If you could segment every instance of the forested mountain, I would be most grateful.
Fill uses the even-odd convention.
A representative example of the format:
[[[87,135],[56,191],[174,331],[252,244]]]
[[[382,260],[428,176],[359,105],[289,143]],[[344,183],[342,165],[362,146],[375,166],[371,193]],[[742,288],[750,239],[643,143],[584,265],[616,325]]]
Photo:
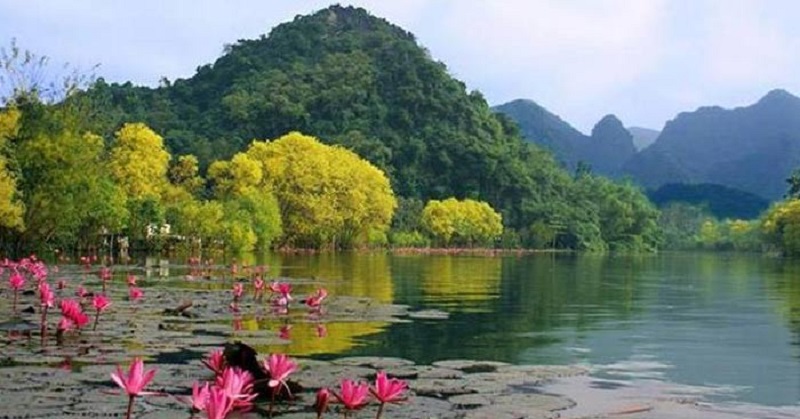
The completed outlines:
[[[528,141],[541,146],[553,152],[556,158],[568,168],[574,169],[580,159],[580,153],[587,145],[586,136],[558,116],[531,100],[527,99],[519,99],[491,108],[496,112],[506,115],[518,125],[524,138]]]
[[[601,174],[606,174],[618,177],[620,169],[636,152],[632,136],[615,115],[607,115],[596,124],[592,131],[588,146],[582,151],[583,159],[591,165],[592,169]]]
[[[88,94],[104,111],[95,124],[106,139],[125,122],[144,122],[162,135],[172,155],[193,154],[199,158],[201,170],[215,160],[226,159],[247,146],[252,139],[274,139],[290,131],[298,131],[353,150],[386,172],[397,195],[407,199],[475,198],[487,201],[501,212],[511,240],[582,249],[598,249],[622,247],[652,247],[657,239],[655,224],[656,211],[637,188],[586,175],[575,178],[558,165],[549,152],[523,141],[514,122],[493,113],[479,91],[467,92],[464,84],[449,75],[444,64],[433,60],[410,33],[359,8],[334,6],[277,26],[268,35],[254,40],[241,40],[229,46],[215,63],[201,66],[192,78],[164,82],[156,89],[99,81]]]
[[[561,162],[570,170],[575,170],[580,162],[589,166],[593,172],[610,176],[619,176],[621,166],[637,152],[631,135],[614,115],[607,115],[596,124],[590,136],[586,136],[556,115],[531,100],[519,99],[493,108],[496,112],[506,115],[518,124],[523,135],[528,141],[549,148]]]
[[[716,107],[704,107],[693,112],[681,113],[673,120],[669,121],[655,143],[640,153],[625,166],[625,171],[646,186],[654,188],[667,183],[683,182],[688,183],[716,183],[747,191],[771,200],[780,198],[786,190],[785,180],[793,169],[800,165],[800,99],[783,90],[773,90],[756,103],[750,106],[731,109]]]
[[[657,137],[660,135],[660,131],[654,130],[649,128],[639,127],[628,127],[627,129],[633,138],[634,145],[639,152],[649,146],[656,141]]]
[[[675,203],[683,203],[701,206],[718,219],[757,219],[769,206],[769,201],[757,195],[716,184],[682,184],[668,183],[655,190],[648,192],[648,196],[654,203],[660,207]]]

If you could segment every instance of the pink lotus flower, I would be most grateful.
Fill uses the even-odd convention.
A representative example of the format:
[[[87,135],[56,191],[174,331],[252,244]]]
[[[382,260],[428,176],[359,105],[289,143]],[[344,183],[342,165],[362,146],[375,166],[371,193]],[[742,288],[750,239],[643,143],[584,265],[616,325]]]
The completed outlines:
[[[278,336],[280,339],[287,340],[291,339],[291,332],[292,326],[288,324],[284,324],[279,330],[279,336]]]
[[[352,380],[346,379],[342,379],[340,386],[340,391],[338,394],[334,392],[333,393],[337,400],[344,405],[345,409],[350,410],[357,410],[365,406],[368,402],[367,397],[369,393],[369,386],[365,383],[357,383]]]
[[[232,293],[233,291],[234,300],[239,300],[243,294],[244,292],[244,288],[242,282],[238,282],[233,285]]]
[[[291,284],[289,283],[274,281],[270,286],[270,290],[272,293],[279,294],[279,298],[281,298],[285,301],[283,305],[285,305],[293,299],[290,294],[292,289]]]
[[[50,285],[46,282],[41,282],[39,286],[39,291],[40,303],[42,307],[47,308],[52,308],[54,305],[54,301],[55,297],[53,292],[50,287]]]
[[[191,405],[194,410],[199,411],[204,411],[208,403],[209,397],[209,383],[205,383],[201,386],[196,381],[193,385],[192,392]]]
[[[208,419],[225,419],[228,414],[234,409],[234,399],[231,398],[224,389],[212,386],[209,390],[205,410]]]
[[[70,330],[74,327],[74,323],[70,319],[66,317],[62,317],[59,322],[57,326],[57,330],[63,332]]]
[[[254,292],[254,296],[257,298],[261,296],[262,295],[266,285],[265,281],[259,276],[260,277],[256,277],[253,281]]]
[[[379,371],[376,376],[375,385],[369,389],[372,394],[380,404],[376,419],[380,418],[386,403],[398,403],[405,400],[403,394],[407,387],[406,382],[395,378],[389,379],[384,371]]]
[[[73,300],[67,299],[62,299],[60,303],[60,307],[62,316],[70,320],[76,327],[81,328],[89,322],[89,317],[83,312],[81,307],[79,303]]]
[[[93,297],[92,303],[95,310],[99,312],[104,311],[112,305],[110,299],[103,294],[98,294]]]
[[[42,281],[39,285],[39,292],[40,304],[42,308],[41,313],[40,329],[43,343],[44,341],[47,330],[47,315],[48,309],[53,307],[55,303],[55,296],[49,285],[46,281]]]
[[[330,398],[330,391],[326,388],[321,388],[316,394],[316,399],[314,405],[315,410],[317,414],[317,419],[320,419],[325,411],[327,411],[328,406]]]
[[[111,306],[111,301],[103,294],[97,294],[93,297],[92,304],[96,311],[95,321],[93,326],[93,330],[97,330],[96,329],[99,319],[100,313],[106,309]]]
[[[143,298],[144,294],[142,290],[140,288],[134,287],[130,287],[129,290],[129,300],[132,301],[137,301],[142,298]]]
[[[370,388],[370,391],[377,400],[382,403],[396,403],[405,400],[403,393],[407,388],[407,384],[405,381],[394,378],[388,378],[385,372],[379,371],[376,376],[374,387]]]
[[[9,285],[14,291],[13,310],[16,314],[17,309],[16,308],[18,296],[18,291],[24,287],[25,281],[24,277],[15,270],[10,276],[8,282],[9,280]]]
[[[129,401],[126,415],[126,419],[130,419],[133,405],[133,401],[136,396],[143,396],[145,395],[158,394],[153,392],[146,392],[142,390],[152,381],[157,371],[156,368],[145,372],[143,361],[139,358],[134,358],[131,364],[127,376],[118,365],[115,373],[111,373],[112,380],[122,389],[126,392],[129,397]]]
[[[78,298],[83,298],[87,296],[88,295],[88,291],[81,285],[77,288],[76,292],[76,296],[80,297]]]
[[[152,381],[157,371],[155,368],[145,372],[143,361],[137,357],[132,361],[127,375],[123,372],[120,366],[117,366],[116,373],[111,373],[112,380],[130,396],[140,396],[158,394],[153,392],[146,392],[142,390]]]
[[[206,359],[202,360],[202,363],[213,372],[216,376],[220,376],[224,371],[226,367],[226,362],[223,353],[223,351],[218,349],[213,351],[208,355]]]
[[[9,285],[12,289],[17,290],[23,288],[25,284],[25,280],[24,276],[15,270],[9,277]]]
[[[134,275],[130,274],[126,276],[127,285],[130,287],[136,286],[137,281],[137,277]]]
[[[297,370],[297,364],[284,354],[271,354],[263,363],[263,367],[270,375],[270,379],[268,383],[269,387],[274,388],[282,385],[289,391],[286,381],[289,375]]]
[[[244,371],[237,367],[227,367],[221,375],[217,376],[216,384],[219,388],[224,389],[227,395],[232,399],[235,408],[249,409],[252,405],[252,401],[258,395],[253,392],[254,377],[248,371]]]
[[[319,308],[328,295],[327,289],[323,288],[319,288],[315,293],[308,297],[305,301],[306,305],[311,308]]]

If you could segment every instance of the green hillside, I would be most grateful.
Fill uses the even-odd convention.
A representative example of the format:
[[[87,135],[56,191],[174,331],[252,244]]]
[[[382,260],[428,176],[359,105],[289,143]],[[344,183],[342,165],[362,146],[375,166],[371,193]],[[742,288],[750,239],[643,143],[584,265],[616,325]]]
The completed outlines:
[[[523,141],[515,125],[504,117],[495,115],[479,92],[468,92],[465,85],[449,75],[445,65],[432,59],[410,33],[359,8],[334,6],[277,26],[266,36],[253,40],[241,40],[229,46],[215,63],[201,66],[192,78],[164,82],[157,89],[99,81],[88,93],[105,110],[96,123],[106,138],[125,122],[144,122],[162,135],[172,155],[195,154],[202,169],[243,149],[254,139],[272,139],[291,131],[298,131],[349,148],[387,172],[396,195],[409,199],[476,198],[487,201],[502,212],[504,224],[511,229],[506,240],[527,245],[556,244],[559,248],[598,249],[632,246],[651,247],[655,244],[654,209],[638,189],[585,175],[576,179],[560,168],[549,152]],[[613,226],[603,218],[621,216]]]

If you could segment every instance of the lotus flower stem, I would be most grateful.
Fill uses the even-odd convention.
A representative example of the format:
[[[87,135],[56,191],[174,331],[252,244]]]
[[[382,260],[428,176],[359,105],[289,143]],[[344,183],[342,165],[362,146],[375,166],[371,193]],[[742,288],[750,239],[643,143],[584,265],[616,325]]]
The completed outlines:
[[[129,401],[126,414],[126,419],[131,419],[132,410],[135,396],[133,395],[129,395]]]
[[[385,403],[381,403],[379,406],[376,416],[376,419],[380,419],[382,415],[384,409]]]
[[[47,323],[46,325],[48,308],[45,304],[42,308],[41,323],[41,343],[43,347],[46,338],[47,330]]]
[[[273,416],[273,406],[275,402],[275,399],[276,391],[272,391],[268,414],[271,419]]]

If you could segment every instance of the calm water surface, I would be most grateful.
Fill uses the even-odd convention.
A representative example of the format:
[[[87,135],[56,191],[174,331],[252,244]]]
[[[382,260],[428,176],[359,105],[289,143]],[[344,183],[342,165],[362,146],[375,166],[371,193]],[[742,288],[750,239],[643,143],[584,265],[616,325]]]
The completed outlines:
[[[315,278],[336,292],[410,306],[413,310],[434,309],[449,313],[448,320],[417,320],[405,323],[330,325],[331,340],[325,349],[314,348],[313,356],[366,355],[400,356],[422,363],[455,358],[486,359],[522,364],[560,364],[583,363],[593,366],[595,377],[616,381],[646,380],[715,389],[712,399],[773,405],[797,405],[800,401],[800,263],[754,255],[704,254],[669,254],[638,256],[546,255],[495,257],[346,254],[306,256],[280,256],[268,261],[277,275],[298,278]],[[290,344],[286,352],[301,354],[307,351],[301,342]]]

